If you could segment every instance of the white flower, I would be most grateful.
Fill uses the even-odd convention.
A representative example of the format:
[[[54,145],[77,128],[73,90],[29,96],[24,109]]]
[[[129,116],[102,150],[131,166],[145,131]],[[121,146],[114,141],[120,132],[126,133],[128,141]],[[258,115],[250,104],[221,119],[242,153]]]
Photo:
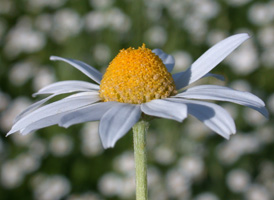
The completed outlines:
[[[135,79],[128,79],[124,81],[129,75],[119,71],[123,67],[124,60],[120,60],[117,58],[121,53],[127,54],[135,49],[123,50],[116,57],[118,61],[113,60],[110,65],[114,65],[118,62],[118,68],[112,70],[108,68],[104,76],[98,71],[92,67],[78,60],[68,59],[52,56],[50,60],[56,60],[63,61],[73,66],[84,73],[99,85],[82,81],[62,81],[51,84],[35,93],[34,96],[44,94],[52,94],[46,98],[35,103],[29,107],[17,117],[12,128],[7,135],[20,131],[22,136],[36,130],[56,124],[63,127],[68,127],[75,124],[91,121],[95,121],[100,120],[99,128],[99,132],[104,148],[113,147],[118,140],[125,135],[136,122],[142,117],[146,115],[171,119],[181,122],[186,118],[188,114],[192,115],[202,122],[211,129],[227,139],[236,132],[235,125],[233,120],[226,110],[215,104],[203,100],[215,100],[232,102],[249,107],[258,111],[267,117],[268,113],[262,100],[250,93],[234,90],[226,87],[214,85],[203,85],[191,87],[187,89],[182,89],[200,79],[207,76],[217,76],[208,73],[236,48],[250,37],[245,33],[232,36],[218,43],[207,51],[198,59],[185,71],[173,74],[169,82],[159,83],[159,74],[154,74],[153,78],[146,82],[139,82],[143,77]],[[153,57],[153,62],[160,60],[169,77],[175,63],[174,58],[159,49],[150,50],[142,46],[137,51],[150,51],[149,58]],[[57,95],[78,92],[60,100],[41,107],[40,106],[50,99]],[[131,78],[137,76],[137,68],[129,68],[134,64],[131,59],[125,60],[126,66],[125,70],[130,70]],[[114,85],[108,85],[109,92],[102,98],[106,89],[105,83],[107,78],[110,79],[110,83],[123,83],[122,86]],[[166,88],[162,93],[156,94],[154,84],[165,84]],[[136,81],[141,84],[141,93],[131,88],[131,83],[136,85]],[[113,95],[113,90],[120,102],[107,100],[113,98],[107,95]],[[150,73],[150,68],[144,67],[145,72],[142,76]],[[141,57],[137,62],[150,62],[150,59],[146,60]],[[129,84],[130,88],[123,88],[123,84]],[[150,93],[145,93],[147,88]],[[141,100],[136,98],[141,95]],[[160,78],[167,80],[165,76]],[[142,63],[139,65],[146,65],[146,63]],[[123,98],[128,98],[125,102]],[[118,75],[111,76],[113,73]],[[155,88],[158,90],[164,88]],[[178,90],[180,91],[175,95]]]

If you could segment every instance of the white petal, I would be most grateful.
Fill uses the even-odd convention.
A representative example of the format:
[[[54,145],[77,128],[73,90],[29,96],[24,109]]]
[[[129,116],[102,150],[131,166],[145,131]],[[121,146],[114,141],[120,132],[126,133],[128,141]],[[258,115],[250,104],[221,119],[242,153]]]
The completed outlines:
[[[177,89],[180,89],[190,84],[204,76],[206,74],[222,61],[225,58],[234,50],[246,40],[249,38],[248,34],[244,33],[240,34],[234,35],[223,40],[212,47],[207,51],[190,66],[186,71],[175,74],[173,76],[175,83]]]
[[[177,98],[179,99],[173,99],[173,101],[182,102],[180,103],[186,104],[188,109],[188,113],[192,115],[201,121],[207,126],[211,129],[219,134],[228,140],[230,135],[235,133],[236,131],[235,124],[228,112],[221,107],[213,103],[198,101],[181,99]]]
[[[268,117],[268,113],[262,100],[256,96],[248,92],[239,91],[226,87],[214,85],[200,85],[202,86],[198,86],[190,88],[183,92],[176,95],[175,97],[179,97],[195,99],[209,100],[213,100],[226,101],[236,103],[242,105],[247,106],[258,111],[264,115],[264,116]]]
[[[24,129],[28,126],[40,120],[45,119],[48,117],[52,116],[76,109],[93,103],[100,100],[99,96],[92,94],[94,95],[89,95],[79,96],[69,97],[44,106],[36,110],[25,116],[15,123],[12,128],[7,135],[9,135],[20,130],[22,131]],[[46,120],[45,123],[47,123]]]
[[[141,113],[140,105],[136,105],[123,103],[119,103],[106,112],[100,120],[99,131],[102,143],[104,148],[114,147],[115,143],[128,132],[133,125],[139,120]]]
[[[158,117],[170,119],[175,120],[181,122],[187,117],[187,109],[186,105],[176,102],[165,100],[160,99],[156,99],[149,102],[145,103],[141,105],[141,109],[145,114]]]
[[[41,100],[36,102],[28,107],[15,118],[14,123],[14,124],[22,118],[30,113],[37,108],[43,104],[47,101],[57,95],[52,95],[50,96],[49,96]]]
[[[95,90],[99,90],[99,85],[94,84],[83,81],[61,81],[49,85],[39,90],[37,93],[33,94],[33,96],[35,96],[43,94],[60,94],[76,92],[85,91]]]
[[[95,121],[100,120],[104,113],[106,112],[112,107],[118,103],[116,102],[105,102],[101,103],[96,103],[77,110],[78,111],[73,111],[64,115],[60,121],[59,126],[67,127],[77,124],[90,121]]]
[[[81,61],[70,59],[63,58],[55,56],[52,56],[51,55],[50,60],[54,61],[59,60],[59,61],[63,61],[73,66],[82,72],[90,78],[96,82],[100,84],[100,83],[102,79],[102,74],[96,69]]]
[[[173,56],[165,53],[165,52],[160,49],[153,49],[152,52],[154,53],[162,60],[168,71],[169,72],[171,72],[173,69],[175,64],[175,60]]]

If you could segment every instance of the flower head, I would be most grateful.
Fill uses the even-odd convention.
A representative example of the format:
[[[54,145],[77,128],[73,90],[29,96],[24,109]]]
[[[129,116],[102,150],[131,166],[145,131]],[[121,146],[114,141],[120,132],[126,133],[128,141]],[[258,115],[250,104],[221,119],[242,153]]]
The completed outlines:
[[[264,102],[256,96],[250,93],[234,90],[223,86],[211,85],[203,85],[185,88],[194,82],[204,77],[211,76],[223,78],[217,75],[208,73],[218,64],[249,37],[247,34],[238,34],[225,39],[218,43],[207,51],[199,58],[185,71],[170,75],[175,63],[173,56],[165,53],[159,49],[150,50],[143,45],[137,49],[131,48],[121,51],[110,64],[104,76],[97,70],[81,61],[52,56],[50,60],[56,60],[63,61],[73,66],[81,71],[98,84],[89,83],[82,81],[63,81],[54,83],[43,88],[33,95],[51,94],[46,98],[41,100],[33,104],[24,111],[16,118],[13,126],[8,135],[19,131],[24,135],[39,129],[56,124],[63,127],[68,127],[75,124],[91,121],[95,121],[100,120],[99,131],[102,143],[105,148],[113,147],[117,141],[127,133],[130,129],[140,118],[142,113],[147,115],[175,120],[181,122],[186,118],[188,114],[192,115],[202,122],[211,129],[224,137],[228,139],[230,135],[236,132],[235,125],[233,120],[226,110],[217,105],[203,100],[215,100],[232,102],[249,107],[258,111],[267,117],[268,115]],[[47,101],[57,95],[64,94],[75,93],[67,97],[58,101],[42,106]]]

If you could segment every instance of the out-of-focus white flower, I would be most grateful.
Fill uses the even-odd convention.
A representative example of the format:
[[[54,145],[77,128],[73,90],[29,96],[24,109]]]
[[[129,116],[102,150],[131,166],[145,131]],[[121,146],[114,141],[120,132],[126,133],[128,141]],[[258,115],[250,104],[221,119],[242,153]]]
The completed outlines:
[[[170,147],[165,146],[161,145],[163,146],[158,146],[154,151],[154,156],[156,161],[161,164],[165,165],[172,164],[170,163],[174,162],[175,158],[176,158],[175,154]]]
[[[174,68],[174,71],[177,72],[185,70],[190,66],[193,60],[191,56],[188,52],[184,51],[177,51],[171,54],[173,55],[175,60],[176,60],[176,64]]]
[[[28,143],[29,151],[29,153],[38,158],[40,158],[44,156],[48,151],[47,146],[45,141],[41,139],[35,138],[35,139]]]
[[[43,14],[37,16],[37,18],[36,18],[34,23],[37,28],[41,31],[46,33],[50,33],[51,29],[52,31],[53,25],[53,16],[50,14],[43,13]]]
[[[12,83],[17,86],[22,85],[31,78],[34,74],[35,69],[37,64],[31,61],[26,61],[28,60],[21,62],[17,63],[13,66],[12,67],[9,74],[9,78]]]
[[[23,180],[24,174],[21,169],[21,166],[14,160],[9,160],[11,161],[6,161],[2,164],[1,169],[1,185],[5,188],[10,188],[8,189],[14,188],[20,185]]]
[[[109,27],[118,32],[123,33],[129,31],[129,30],[131,26],[131,21],[129,17],[123,12],[122,11],[121,9],[117,8],[112,8],[105,13],[108,27]]]
[[[211,46],[216,43],[222,40],[227,37],[228,33],[222,30],[216,29],[211,30],[209,31],[207,36],[206,41],[209,46]]]
[[[112,197],[116,195],[119,195],[119,192],[122,190],[123,186],[123,182],[121,178],[116,174],[112,173],[110,173],[103,175],[103,177],[99,180],[99,184],[98,186],[101,193],[108,197]]]
[[[38,51],[44,47],[46,42],[45,37],[43,33],[32,29],[32,23],[30,19],[26,17],[25,17],[21,19],[17,23],[8,33],[6,42],[4,47],[4,51],[7,57],[15,57],[21,53],[23,52],[28,53],[33,53]]]
[[[271,200],[272,198],[270,196],[269,192],[262,186],[257,184],[253,184],[253,185],[249,187],[247,191],[245,193],[245,198],[249,200]]]
[[[27,174],[32,172],[38,169],[40,165],[40,160],[38,160],[38,158],[34,156],[30,153],[23,153],[16,157],[17,166],[18,165],[24,174]]]
[[[92,11],[88,13],[85,17],[85,28],[89,31],[98,31],[103,29],[104,28],[105,28],[106,21],[105,17],[103,13],[98,11]]]
[[[273,22],[274,16],[273,11],[273,7],[268,5],[268,3],[254,3],[250,8],[248,12],[248,17],[250,21],[254,24],[259,25],[265,25]]]
[[[202,174],[204,170],[204,165],[203,161],[200,157],[196,156],[185,156],[179,161],[178,166],[179,170],[183,172],[184,175],[191,179],[198,179]]]
[[[14,1],[6,0],[1,0],[0,13],[1,14],[8,14],[13,12],[11,12],[14,8]]]
[[[99,135],[98,134],[98,122],[92,122],[85,124],[81,132],[81,138],[82,142],[81,149],[83,154],[87,156],[95,156],[101,154],[103,150]]]
[[[172,198],[176,198],[187,199],[190,197],[190,187],[191,183],[187,176],[185,176],[185,174],[180,171],[176,169],[172,169],[172,170],[167,171],[166,182],[168,189],[167,191],[169,196]]]
[[[135,167],[134,156],[133,152],[124,152],[119,156],[115,158],[114,163],[114,167],[117,171],[128,174],[128,175],[136,173],[135,172]]]
[[[274,42],[274,25],[270,26],[263,27],[262,29],[259,29],[258,36],[258,38],[261,44],[264,48],[267,47],[271,48],[271,45],[273,48]]]
[[[207,192],[200,194],[193,199],[195,200],[219,200],[219,198],[214,194],[210,192]]]
[[[154,27],[150,27],[145,33],[145,39],[146,43],[147,43],[151,46],[157,46],[161,47],[166,43],[167,37],[167,33],[165,29],[163,27],[159,26],[152,26]]]
[[[193,11],[195,15],[201,17],[199,18],[204,19],[208,20],[213,18],[216,17],[219,12],[219,5],[216,1],[208,0],[191,0],[193,1],[188,1],[190,2],[194,5],[192,5],[193,8],[192,13]]]
[[[228,186],[231,191],[236,192],[242,192],[246,191],[250,183],[250,175],[245,170],[241,169],[234,169],[228,173],[226,181]]]
[[[30,105],[31,102],[26,98],[20,97],[12,101],[5,111],[4,110],[3,114],[0,119],[0,127],[3,131],[7,131],[12,125],[12,123],[14,118],[18,113],[23,111],[26,107]]]
[[[50,143],[50,151],[56,156],[64,156],[68,155],[71,151],[73,147],[72,139],[67,135],[63,134],[58,134],[51,138]]]
[[[60,175],[48,176],[42,175],[38,175],[33,179],[32,183],[34,190],[33,189],[34,194],[34,198],[38,200],[58,200],[62,198],[67,195],[70,191],[71,188],[70,183],[65,177]]]
[[[54,82],[55,80],[55,75],[53,71],[52,71],[50,67],[46,66],[41,66],[36,72],[33,80],[32,85],[35,91],[36,91]]]
[[[93,50],[93,56],[97,63],[101,65],[105,65],[109,63],[110,62],[111,52],[111,51],[108,45],[104,44],[98,44],[94,46],[92,52]]]
[[[226,62],[228,63],[235,73],[242,75],[246,75],[249,74],[259,67],[259,62],[258,53],[255,45],[251,42],[247,42],[234,52],[232,53],[230,57],[227,58]]]
[[[267,101],[267,105],[270,111],[274,114],[274,93],[272,93],[269,97]]]
[[[217,155],[218,157],[221,162],[225,164],[231,164],[238,160],[241,156],[247,154],[254,153],[258,151],[261,145],[261,143],[257,138],[256,136],[252,135],[237,135],[234,137],[229,141],[218,146],[217,151],[216,149]]]
[[[81,30],[83,26],[83,22],[77,12],[71,9],[65,8],[67,9],[63,9],[56,12],[53,17],[53,26],[51,31],[51,35],[56,41],[61,42],[65,41],[69,37],[77,35]]]
[[[251,87],[249,83],[250,82],[248,82],[245,80],[237,80],[233,81],[230,85],[230,87],[236,90],[243,91],[249,91],[249,92],[251,91]]]
[[[183,28],[185,28],[187,32],[189,32],[191,37],[194,39],[194,42],[200,43],[204,41],[207,31],[207,25],[206,21],[198,17],[194,16],[189,16],[191,17],[186,18],[183,24]]]
[[[135,181],[135,176],[134,176],[135,174],[134,173],[130,175],[123,178],[122,182],[123,184],[121,188],[120,189],[119,194],[118,196],[122,199],[133,199],[135,195],[135,188],[136,190]]]
[[[267,120],[263,117],[262,117],[255,112],[251,112],[253,111],[251,110],[244,109],[243,116],[244,120],[250,125],[252,126],[256,126],[264,124],[266,121]]]

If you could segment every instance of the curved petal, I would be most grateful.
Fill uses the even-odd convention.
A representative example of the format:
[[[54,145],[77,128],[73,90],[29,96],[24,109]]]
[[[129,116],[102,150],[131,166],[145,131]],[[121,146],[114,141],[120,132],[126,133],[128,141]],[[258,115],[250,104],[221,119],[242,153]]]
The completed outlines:
[[[63,61],[71,65],[76,68],[82,72],[90,78],[99,84],[101,84],[100,83],[102,79],[102,74],[96,69],[81,61],[70,59],[68,59],[60,57],[54,56],[52,56],[51,55],[50,60],[55,61]]]
[[[173,56],[165,53],[165,52],[160,49],[153,49],[152,52],[154,53],[162,60],[168,71],[169,72],[171,72],[173,69],[175,64],[175,60]]]
[[[24,129],[32,124],[34,124],[40,120],[44,120],[45,124],[47,124],[47,121],[48,117],[52,117],[58,114],[64,113],[84,106],[91,104],[100,100],[98,94],[93,94],[87,95],[88,94],[80,96],[78,95],[73,95],[64,99],[60,100],[44,106],[36,110],[25,116],[16,122],[8,133],[7,135],[9,135],[20,130],[24,130]],[[39,125],[43,127],[43,124]],[[23,132],[26,134],[26,131]],[[58,123],[58,121],[55,122]]]
[[[212,103],[199,101],[180,99],[174,99],[173,97],[173,101],[176,101],[187,105],[188,113],[192,115],[202,122],[211,129],[219,134],[225,138],[228,139],[231,134],[235,134],[236,130],[234,121],[231,117],[228,112],[221,107],[217,105]]]
[[[72,125],[90,121],[96,121],[101,119],[101,118],[109,109],[119,103],[115,102],[103,102],[101,103],[97,103],[87,106],[84,107],[75,111],[70,112],[64,115],[60,121],[58,126],[62,126],[66,128]]]
[[[133,125],[139,120],[141,113],[140,105],[136,105],[123,103],[119,103],[106,112],[100,120],[99,131],[102,143],[104,148],[114,147],[115,143],[128,132]]]
[[[206,74],[216,66],[234,50],[246,40],[249,38],[248,34],[244,33],[240,34],[239,34],[231,36],[221,41],[212,47],[208,50],[191,65],[186,71],[177,73],[173,75],[173,77],[177,89],[180,89],[194,82],[202,77]]]
[[[141,105],[141,109],[145,114],[158,117],[170,119],[175,120],[179,122],[182,122],[187,116],[187,106],[183,104],[176,102],[165,100],[160,99],[156,99],[149,102],[145,103]]]
[[[202,86],[198,86],[190,88],[183,92],[176,95],[175,97],[179,97],[196,99],[207,100],[215,100],[232,102],[238,104],[250,107],[251,108],[256,110],[262,114],[266,117],[268,117],[268,111],[266,110],[264,102],[261,99],[254,95],[248,92],[239,91],[226,87],[214,85],[200,85]]]
[[[99,90],[100,89],[99,85],[94,84],[83,81],[59,81],[61,82],[57,82],[44,87],[37,92],[38,93],[33,94],[34,97],[38,95],[45,94],[60,94],[76,92],[85,91],[95,90]]]

